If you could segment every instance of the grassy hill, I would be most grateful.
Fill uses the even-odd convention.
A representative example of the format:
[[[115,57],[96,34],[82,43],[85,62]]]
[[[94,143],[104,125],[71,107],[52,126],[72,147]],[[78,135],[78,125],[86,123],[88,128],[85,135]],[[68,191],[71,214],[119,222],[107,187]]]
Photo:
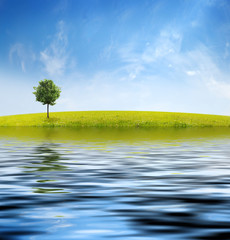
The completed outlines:
[[[14,126],[53,127],[76,127],[80,128],[93,127],[100,128],[104,127],[115,128],[143,128],[174,127],[178,128],[191,127],[230,127],[230,116],[213,115],[203,114],[180,113],[168,112],[133,111],[77,111],[75,112],[55,112],[50,114],[50,119],[47,119],[45,113],[31,114],[4,116],[0,117],[0,127]]]

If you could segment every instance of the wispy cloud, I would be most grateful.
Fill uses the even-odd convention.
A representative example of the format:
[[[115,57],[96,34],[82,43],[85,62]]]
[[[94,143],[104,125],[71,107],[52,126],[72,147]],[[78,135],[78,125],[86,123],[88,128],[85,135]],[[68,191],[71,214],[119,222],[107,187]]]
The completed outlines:
[[[136,42],[131,42],[125,45],[118,50],[120,57],[121,62],[123,62],[122,71],[126,72],[127,76],[132,79],[136,79],[139,77],[147,76],[156,75],[158,71],[162,68],[165,63],[167,63],[167,68],[173,67],[172,66],[170,59],[180,53],[181,46],[182,36],[178,31],[168,30],[167,29],[161,31],[158,37],[155,38],[150,41],[146,42],[143,46],[136,45]]]
[[[142,58],[145,63],[150,63],[156,61],[160,59],[165,58],[178,53],[180,50],[181,46],[182,36],[179,32],[171,30],[164,30],[163,32],[162,30],[158,37],[153,43],[148,45],[145,49],[142,55]]]
[[[30,48],[26,48],[24,44],[20,43],[16,43],[10,47],[9,54],[9,59],[12,64],[16,64],[19,65],[22,71],[22,72],[26,72],[26,66],[30,64],[31,62],[36,60],[36,56],[35,55],[31,50]]]
[[[65,33],[65,25],[63,21],[59,21],[57,26],[58,30],[54,37],[49,46],[42,51],[40,53],[40,58],[42,62],[44,65],[45,71],[51,76],[61,75],[65,72],[69,58],[69,56],[67,50],[68,41],[67,36]]]
[[[182,51],[183,36],[180,32],[172,29],[171,30],[167,29],[161,31],[158,36],[151,42],[147,42],[144,47],[138,48],[132,42],[119,50],[120,56],[124,64],[123,68],[126,68],[130,75],[131,74],[137,75],[136,73],[140,74],[139,78],[144,76],[148,78],[152,76],[156,76],[158,71],[162,77],[168,77],[168,73],[171,72],[172,80],[176,78],[181,82],[191,81],[191,80],[202,83],[208,88],[214,84],[216,85],[225,83],[225,86],[230,84],[227,77],[227,73],[222,69],[220,67],[214,53],[205,46],[201,44],[194,46],[194,50],[186,51]],[[227,42],[226,45],[227,51],[229,46]],[[219,87],[219,93],[222,87]]]
[[[146,109],[148,105],[150,110],[156,107],[153,102],[160,102],[163,109],[159,110],[173,110],[182,111],[205,112],[207,108],[204,101],[206,95],[210,102],[217,102],[221,99],[229,102],[230,96],[230,83],[228,79],[229,72],[221,68],[221,65],[213,52],[207,46],[200,44],[196,45],[192,50],[186,51],[182,49],[183,41],[183,34],[175,29],[166,28],[159,33],[158,37],[155,37],[152,41],[146,42],[144,46],[138,46],[135,42],[131,42],[118,49],[118,53],[121,61],[123,63],[114,76],[115,81],[124,81],[128,84],[125,88],[123,84],[127,96],[131,99],[135,98],[139,99],[135,106],[142,106],[139,108]],[[139,93],[142,88],[142,95],[131,94],[131,89]],[[158,93],[164,93],[163,99]],[[124,103],[130,100],[123,99]],[[212,112],[218,112],[218,108]],[[139,87],[133,88],[135,84]],[[133,80],[133,84],[128,81]],[[155,93],[155,97],[151,96]]]
[[[110,40],[110,41],[109,45],[105,46],[101,54],[100,53],[100,58],[103,60],[110,60],[112,54],[115,49],[115,44],[113,40]]]
[[[187,51],[183,51],[182,47],[183,43],[183,34],[179,31],[167,28],[161,31],[157,37],[151,41],[145,43],[145,45],[140,47],[134,41],[126,44],[117,50],[122,64],[115,69],[109,70],[99,71],[89,75],[85,74],[76,77],[72,75],[72,79],[79,79],[78,83],[70,86],[64,85],[62,98],[59,103],[60,110],[129,110],[175,111],[180,112],[191,112],[228,114],[230,110],[226,107],[226,101],[230,106],[230,84],[228,79],[228,75],[220,66],[212,51],[202,44],[195,46],[193,50]],[[74,82],[70,78],[69,82]]]

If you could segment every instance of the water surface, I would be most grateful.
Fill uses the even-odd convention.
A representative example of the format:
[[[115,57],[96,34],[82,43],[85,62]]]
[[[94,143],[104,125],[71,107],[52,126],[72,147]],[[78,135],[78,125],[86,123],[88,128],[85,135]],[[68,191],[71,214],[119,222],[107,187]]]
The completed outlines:
[[[90,129],[86,130],[62,129],[18,128],[0,128],[0,239],[8,240],[29,239],[88,239],[150,240],[155,239],[159,240],[200,239],[230,239],[230,158],[230,129],[225,129],[145,130],[138,129],[132,130],[106,130]]]

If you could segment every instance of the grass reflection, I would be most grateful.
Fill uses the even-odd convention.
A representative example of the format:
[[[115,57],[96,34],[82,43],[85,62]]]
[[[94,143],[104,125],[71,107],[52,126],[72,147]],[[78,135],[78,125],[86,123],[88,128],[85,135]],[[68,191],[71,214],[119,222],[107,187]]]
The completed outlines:
[[[127,144],[143,144],[143,142],[151,142],[155,141],[160,142],[170,142],[175,144],[178,142],[190,140],[201,141],[205,139],[218,139],[229,138],[230,134],[230,128],[221,127],[219,128],[197,128],[175,129],[167,128],[169,129],[103,129],[89,128],[85,129],[67,128],[50,128],[28,127],[0,127],[0,139],[4,139],[17,140],[28,142],[35,141],[58,143],[66,143],[74,142],[78,144],[82,145],[90,143],[100,146],[113,143],[114,142],[124,142]],[[44,146],[37,150],[43,152],[41,151],[50,152]],[[56,157],[55,154],[50,156],[46,159],[49,160]]]

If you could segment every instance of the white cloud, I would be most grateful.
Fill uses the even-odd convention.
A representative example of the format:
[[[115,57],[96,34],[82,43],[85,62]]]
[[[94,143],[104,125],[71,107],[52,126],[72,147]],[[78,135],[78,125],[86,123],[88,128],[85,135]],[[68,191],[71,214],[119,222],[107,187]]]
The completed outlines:
[[[61,84],[62,90],[61,96],[56,105],[52,107],[52,111],[85,110],[139,110],[162,111],[191,112],[203,113],[226,114],[230,114],[230,83],[228,78],[229,74],[221,69],[218,64],[217,60],[209,49],[202,45],[197,46],[193,50],[185,52],[181,50],[183,35],[179,32],[168,28],[162,31],[157,38],[150,41],[141,48],[137,47],[134,42],[128,44],[117,50],[123,65],[112,71],[108,70],[92,73],[86,73],[82,74],[75,72],[67,74],[66,68],[70,61],[67,51],[67,47],[68,41],[64,29],[64,23],[60,22],[55,38],[45,50],[41,52],[41,59],[43,62],[47,73],[55,75],[65,74],[66,81]],[[35,103],[32,94],[32,88],[25,91],[22,86],[17,86],[17,92],[15,96],[24,100],[9,103],[10,109],[6,109],[2,106],[1,112],[14,113],[38,112],[45,111],[44,107],[39,103]],[[21,51],[20,44],[12,49],[10,57],[15,62],[15,57]],[[9,92],[11,87],[10,84],[2,89],[0,99],[4,102],[7,97],[3,92]],[[110,56],[112,45],[105,52],[105,57]],[[25,61],[21,59],[20,63],[22,68],[27,66]]]
[[[165,30],[161,32],[159,36],[152,44],[148,44],[148,45],[143,52],[141,57],[144,62],[147,63],[155,62],[155,61],[168,56],[179,52],[181,47],[182,35],[177,31],[169,30]]]
[[[68,53],[67,52],[67,48],[68,40],[64,30],[64,22],[59,20],[58,25],[58,30],[54,37],[54,39],[47,48],[40,52],[40,58],[43,64],[44,64],[45,70],[50,76],[56,76],[61,75],[65,72],[69,59]]]
[[[218,66],[218,62],[216,62],[212,55],[206,48],[202,46],[202,47],[183,55],[180,63],[184,58],[185,64],[180,65],[181,69],[191,68],[196,70],[186,70],[186,74],[193,79],[194,82],[199,84],[205,86],[207,92],[208,90],[217,97],[229,99],[230,97],[230,84],[229,80],[228,73],[223,70]]]
[[[193,76],[197,74],[197,72],[195,71],[186,71],[186,74],[189,76]]]
[[[18,66],[20,66],[22,71],[25,72],[26,72],[25,62],[27,59],[28,58],[27,55],[24,45],[20,43],[17,43],[12,46],[11,47],[9,53],[9,58],[11,63],[15,63],[20,65]]]
[[[111,40],[109,45],[106,46],[102,52],[100,56],[102,59],[109,60],[111,57],[112,53],[115,48],[115,44],[114,44],[113,40]]]
[[[122,62],[124,63],[120,70],[127,74],[126,78],[136,79],[140,76],[148,74],[153,74],[153,70],[150,69],[156,68],[159,63],[162,67],[161,61],[164,62],[166,58],[168,61],[168,65],[167,63],[168,68],[172,68],[173,66],[169,59],[180,53],[182,39],[182,35],[178,31],[169,29],[171,30],[166,29],[161,31],[158,37],[151,42],[150,41],[145,44],[141,50],[141,47],[136,45],[135,42],[131,42],[125,45],[118,50],[118,53]]]
[[[228,78],[228,74],[223,72],[210,51],[206,47],[201,45],[189,52],[182,52],[180,48],[182,37],[181,35],[165,34],[161,42],[153,43],[146,45],[142,51],[136,51],[135,44],[130,44],[118,51],[124,64],[114,71],[110,71],[106,70],[89,75],[67,76],[66,78],[68,82],[74,82],[73,79],[81,79],[74,85],[64,84],[61,98],[57,105],[57,109],[61,111],[66,110],[137,110],[164,111],[187,112],[218,114],[230,114],[230,108],[226,107],[230,104],[230,84]],[[154,54],[154,48],[164,49],[160,55],[154,55],[152,61],[146,61],[142,57],[151,45]],[[175,50],[173,53],[167,53],[166,48]],[[156,74],[159,70],[160,74]]]
[[[229,114],[230,110],[226,110],[225,106],[230,105],[230,88],[229,73],[224,71],[219,65],[215,56],[207,47],[201,44],[196,46],[193,50],[185,52],[181,50],[183,35],[179,32],[168,28],[161,32],[157,38],[147,44],[141,49],[132,42],[126,45],[119,50],[120,57],[123,62],[123,66],[119,69],[121,74],[127,71],[127,76],[122,78],[127,81],[130,79],[140,82],[139,89],[146,87],[144,91],[148,92],[147,89],[152,90],[157,97],[155,99],[151,96],[145,100],[149,102],[153,101],[164,102],[168,102],[161,110],[165,111],[171,107],[171,112],[178,108],[178,111]],[[164,94],[164,100],[155,90],[163,93],[168,92],[168,94]],[[176,90],[174,92],[169,90],[170,88]],[[140,101],[145,98],[140,96]],[[147,107],[144,103],[142,108]],[[178,97],[172,96],[176,93]],[[155,87],[156,85],[162,87]],[[210,105],[207,106],[208,101]]]
[[[27,46],[27,48],[24,44],[20,43],[16,43],[10,47],[9,53],[9,57],[10,63],[16,65],[21,68],[22,72],[26,73],[30,66],[31,67],[33,62],[36,61],[36,56],[31,47]]]

